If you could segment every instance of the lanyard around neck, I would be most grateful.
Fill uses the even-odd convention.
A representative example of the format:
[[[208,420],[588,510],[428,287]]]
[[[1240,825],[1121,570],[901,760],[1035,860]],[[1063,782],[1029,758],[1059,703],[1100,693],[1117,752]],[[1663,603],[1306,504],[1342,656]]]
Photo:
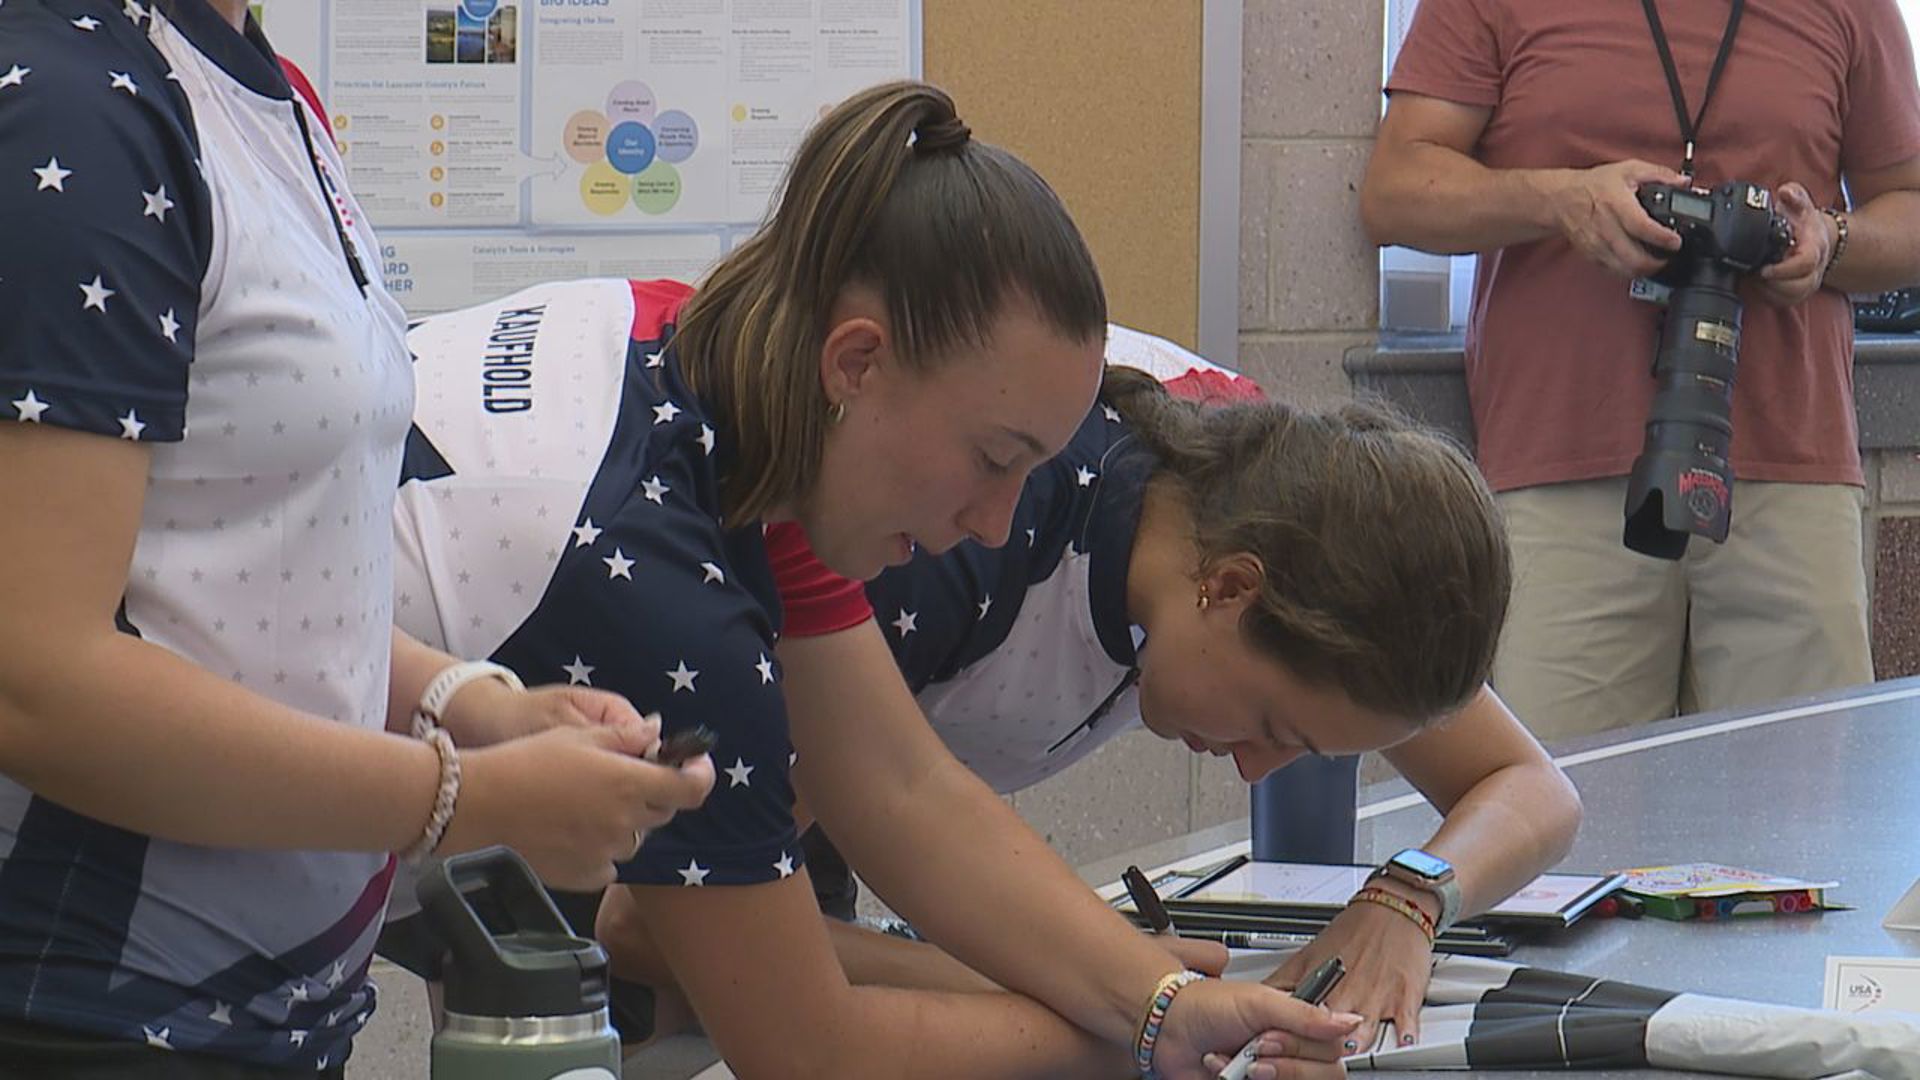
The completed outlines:
[[[1679,76],[1657,8],[1655,0],[1643,0],[1643,6],[1665,74],[1684,144],[1684,154],[1681,172],[1691,182],[1695,172],[1695,150],[1699,130],[1729,56],[1745,8],[1745,0],[1732,0],[1731,11],[1709,76],[1698,112],[1690,116]]]

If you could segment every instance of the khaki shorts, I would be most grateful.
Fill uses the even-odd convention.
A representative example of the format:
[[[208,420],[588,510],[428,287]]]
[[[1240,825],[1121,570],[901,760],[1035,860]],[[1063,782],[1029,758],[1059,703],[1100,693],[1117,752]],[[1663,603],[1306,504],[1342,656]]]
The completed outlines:
[[[1861,490],[1847,485],[1738,482],[1734,488],[1732,531],[1724,546],[1694,536],[1683,559],[1669,562],[1630,552],[1621,542],[1627,480],[1619,478],[1526,488],[1498,495],[1514,550],[1514,593],[1491,680],[1502,698],[1543,742],[1695,712],[1749,706],[1871,681]]]

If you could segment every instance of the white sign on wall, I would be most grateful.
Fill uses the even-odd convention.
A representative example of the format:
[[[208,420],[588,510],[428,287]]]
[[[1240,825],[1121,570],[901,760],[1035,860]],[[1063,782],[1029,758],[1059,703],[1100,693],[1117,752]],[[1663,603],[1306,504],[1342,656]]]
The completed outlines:
[[[694,278],[763,218],[800,136],[823,111],[859,88],[920,72],[920,0],[266,0],[252,5],[274,47],[306,71],[322,98],[355,194],[382,237],[385,276],[415,316],[477,302],[543,279],[600,274]]]

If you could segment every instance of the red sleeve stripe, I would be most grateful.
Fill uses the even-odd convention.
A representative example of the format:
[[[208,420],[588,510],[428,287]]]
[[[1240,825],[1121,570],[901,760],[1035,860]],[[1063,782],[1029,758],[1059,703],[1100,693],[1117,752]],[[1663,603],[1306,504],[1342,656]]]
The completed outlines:
[[[790,637],[822,636],[859,625],[874,616],[862,583],[834,574],[813,554],[802,529],[795,523],[768,525],[764,540],[783,609],[783,635]]]
[[[1171,395],[1209,405],[1218,405],[1241,401],[1261,401],[1267,398],[1259,384],[1246,377],[1216,368],[1212,369],[1191,369],[1179,376],[1163,381],[1163,385]]]
[[[634,301],[634,314],[630,334],[633,341],[657,341],[665,325],[674,321],[680,309],[693,293],[693,288],[681,282],[665,279],[651,280],[628,280]]]

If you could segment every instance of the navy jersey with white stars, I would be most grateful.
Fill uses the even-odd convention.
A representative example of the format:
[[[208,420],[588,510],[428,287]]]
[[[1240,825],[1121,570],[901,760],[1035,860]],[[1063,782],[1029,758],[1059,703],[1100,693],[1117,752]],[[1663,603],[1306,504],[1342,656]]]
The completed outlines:
[[[687,288],[674,283],[601,280],[538,285],[494,303],[433,317],[411,331],[419,399],[395,522],[398,557],[396,610],[402,628],[457,655],[490,656],[532,683],[572,682],[619,692],[643,712],[658,711],[666,733],[703,723],[719,735],[712,755],[721,775],[707,803],[651,833],[638,856],[619,869],[624,882],[688,886],[755,884],[787,877],[801,863],[792,813],[791,747],[774,651],[782,614],[762,527],[723,528],[719,471],[728,457],[724,422],[685,388],[674,351],[662,347]]]
[[[1065,768],[1139,722],[1135,661],[1140,636],[1125,612],[1126,578],[1145,487],[1154,462],[1115,410],[1101,404],[1090,414],[1060,455],[1031,474],[1018,505],[1009,543],[995,550],[969,541],[937,557],[921,551],[906,565],[889,569],[867,585],[867,595],[895,657],[929,721],[954,754],[1002,794],[1019,790]],[[1109,328],[1107,362],[1139,368],[1159,378],[1177,395],[1209,399],[1256,398],[1258,386],[1161,339],[1119,327]]]
[[[0,423],[35,424],[151,443],[144,503],[118,620],[119,628],[287,706],[358,728],[384,727],[391,637],[391,502],[412,400],[402,313],[378,282],[356,282],[344,252],[377,247],[351,196],[321,179],[344,174],[321,117],[306,115],[257,29],[241,35],[203,0],[7,0],[0,4]],[[375,1001],[366,973],[393,869],[385,854],[231,850],[159,840],[93,820],[0,777],[0,1017],[305,1071],[339,1066]],[[309,145],[300,120],[321,135]]]

